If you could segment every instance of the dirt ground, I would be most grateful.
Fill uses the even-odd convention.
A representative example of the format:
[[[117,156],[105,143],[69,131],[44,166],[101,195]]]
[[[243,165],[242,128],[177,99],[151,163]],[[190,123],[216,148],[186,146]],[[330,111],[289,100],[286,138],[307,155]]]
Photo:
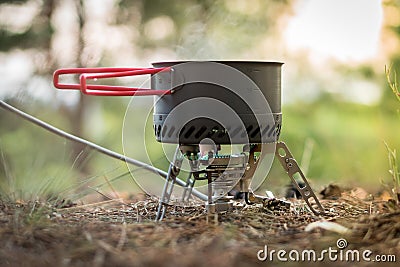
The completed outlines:
[[[160,223],[154,222],[157,200],[149,197],[139,196],[130,200],[113,200],[87,205],[66,205],[62,208],[57,208],[41,203],[16,203],[0,202],[0,266],[221,266],[251,266],[255,265],[274,266],[322,265],[327,266],[397,266],[400,259],[400,209],[390,201],[369,196],[366,200],[361,200],[353,191],[343,192],[340,198],[320,200],[328,214],[318,217],[309,212],[301,200],[295,200],[288,211],[273,211],[262,206],[236,205],[233,211],[215,216],[208,216],[203,206],[169,207],[166,218]],[[360,259],[350,257],[350,251],[359,251]],[[386,263],[378,262],[376,256],[393,262]],[[316,261],[308,253],[311,249],[316,252]],[[278,259],[278,250],[282,250],[287,254],[280,254],[282,260]],[[265,250],[269,256],[261,262],[258,257],[265,257]],[[328,250],[332,250],[332,259],[328,257]],[[276,251],[271,260],[271,250]]]

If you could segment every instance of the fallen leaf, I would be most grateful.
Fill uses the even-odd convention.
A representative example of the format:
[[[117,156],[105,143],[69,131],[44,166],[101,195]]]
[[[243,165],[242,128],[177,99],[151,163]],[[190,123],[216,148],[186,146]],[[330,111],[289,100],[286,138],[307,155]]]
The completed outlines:
[[[305,231],[308,232],[309,232],[315,229],[320,228],[329,231],[335,232],[341,234],[348,234],[350,231],[351,230],[337,223],[326,221],[317,221],[309,224],[305,227]]]

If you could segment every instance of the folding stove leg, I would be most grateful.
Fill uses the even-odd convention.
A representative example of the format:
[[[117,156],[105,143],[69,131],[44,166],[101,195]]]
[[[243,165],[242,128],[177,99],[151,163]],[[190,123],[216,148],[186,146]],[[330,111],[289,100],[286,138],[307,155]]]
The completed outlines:
[[[305,176],[301,170],[293,156],[284,142],[277,142],[276,147],[275,153],[279,160],[282,166],[285,170],[295,186],[302,196],[304,200],[315,215],[323,215],[325,212],[323,207],[316,196],[314,192],[310,186]],[[305,185],[301,187],[297,181],[294,177],[295,174],[299,174],[301,177]],[[318,210],[315,210],[309,201],[310,199],[314,200]]]
[[[213,201],[213,195],[212,180],[212,176],[211,172],[207,171],[209,172],[206,173],[207,179],[208,185],[207,183],[208,188],[207,193],[207,197],[208,197],[206,205],[207,212],[209,215],[212,214],[216,213],[215,207],[215,203]]]
[[[177,177],[180,171],[180,169],[182,164],[183,158],[180,154],[179,148],[178,147],[175,153],[174,160],[170,165],[164,186],[161,198],[160,199],[158,207],[155,221],[161,221],[164,217],[166,210],[166,208],[170,200],[176,180]]]
[[[189,201],[196,180],[194,179],[193,174],[194,173],[190,172],[185,185],[182,197],[182,201],[185,202]]]

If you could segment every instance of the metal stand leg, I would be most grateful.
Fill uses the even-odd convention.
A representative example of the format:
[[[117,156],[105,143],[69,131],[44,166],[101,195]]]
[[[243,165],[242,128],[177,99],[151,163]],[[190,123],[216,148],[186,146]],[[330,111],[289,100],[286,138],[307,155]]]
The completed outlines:
[[[276,145],[276,149],[275,153],[285,171],[286,171],[292,182],[300,193],[307,204],[311,210],[315,215],[323,215],[325,212],[323,207],[316,196],[314,192],[310,186],[305,176],[301,170],[293,156],[284,142],[278,142]],[[301,177],[305,185],[302,188],[293,176],[298,173]],[[315,210],[309,201],[310,199],[314,200],[318,210]]]
[[[193,190],[194,186],[196,180],[194,179],[193,174],[194,173],[190,172],[185,185],[182,197],[182,201],[185,202],[189,201],[190,198]]]
[[[216,226],[218,223],[218,214],[216,209],[216,205],[213,200],[213,195],[212,180],[212,176],[211,172],[207,172],[206,174],[208,183],[208,199],[206,204],[207,214],[207,224],[212,222],[213,221]]]
[[[166,210],[166,208],[170,200],[176,180],[178,174],[179,174],[183,159],[178,147],[175,153],[174,160],[174,162],[170,164],[167,177],[164,186],[162,194],[157,211],[156,217],[155,221],[161,221],[164,217]]]
[[[242,178],[240,180],[240,192],[247,193],[249,192],[250,188],[251,179],[252,179],[255,172],[259,163],[261,160],[261,158],[255,158],[255,152],[261,152],[261,145],[260,144],[249,147],[251,146],[246,146],[243,148],[243,152],[249,151],[248,167],[244,173]]]
[[[215,205],[213,202],[213,197],[212,180],[212,176],[211,172],[207,172],[206,174],[207,178],[207,184],[208,188],[207,192],[208,198],[206,208],[207,206],[207,211],[210,215],[210,213],[215,213]]]

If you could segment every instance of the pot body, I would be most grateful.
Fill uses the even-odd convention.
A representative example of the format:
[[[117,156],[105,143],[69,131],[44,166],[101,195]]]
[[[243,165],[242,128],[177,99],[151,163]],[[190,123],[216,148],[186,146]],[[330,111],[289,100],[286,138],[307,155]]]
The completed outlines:
[[[281,62],[224,61],[209,62],[203,61],[180,61],[178,62],[159,62],[151,64],[156,68],[165,67],[171,67],[170,71],[160,72],[151,76],[151,88],[157,90],[167,90],[172,89],[172,94],[167,94],[160,96],[155,96],[155,101],[153,118],[154,122],[154,130],[157,141],[166,143],[187,144],[199,144],[205,139],[210,139],[216,144],[272,143],[278,140],[280,134],[282,118],[281,109]]]

